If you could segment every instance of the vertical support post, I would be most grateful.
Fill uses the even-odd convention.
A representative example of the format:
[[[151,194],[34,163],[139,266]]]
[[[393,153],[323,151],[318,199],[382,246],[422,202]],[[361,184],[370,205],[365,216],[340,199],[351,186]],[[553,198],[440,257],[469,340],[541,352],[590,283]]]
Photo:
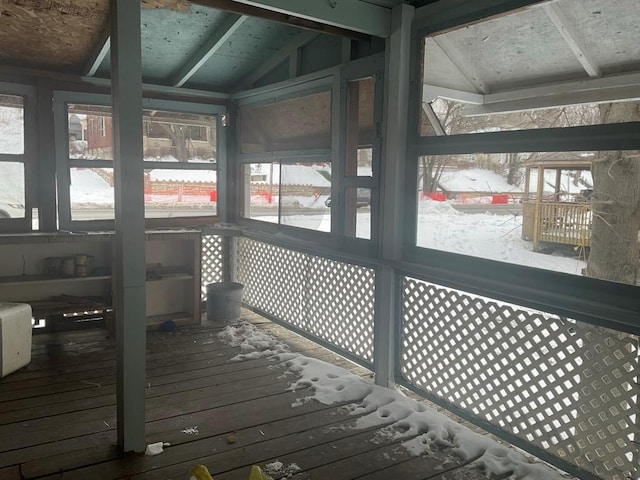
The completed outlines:
[[[39,219],[39,231],[53,232],[57,230],[56,160],[54,156],[55,148],[53,102],[53,91],[48,80],[38,79],[37,97],[38,139],[37,145],[38,173],[38,195],[37,202]]]
[[[542,220],[541,215],[542,196],[544,195],[544,166],[538,166],[537,171],[537,192],[535,202],[533,233],[533,252],[539,252],[540,248],[541,224]]]
[[[400,313],[397,274],[390,263],[401,259],[404,225],[404,200],[407,141],[410,74],[411,28],[415,9],[405,4],[393,6],[391,24],[391,34],[386,42],[385,57],[384,128],[385,132],[383,150],[384,154],[381,171],[381,200],[379,232],[381,258],[388,263],[376,271],[376,291],[374,341],[374,364],[376,384],[389,387],[394,385],[397,353],[397,335]]]
[[[142,98],[140,18],[140,2],[128,0],[110,0],[111,24],[111,56],[115,183],[115,300],[117,359],[117,422],[118,446],[125,452],[139,452],[145,450],[145,376],[146,344],[145,244],[144,194],[143,189]]]

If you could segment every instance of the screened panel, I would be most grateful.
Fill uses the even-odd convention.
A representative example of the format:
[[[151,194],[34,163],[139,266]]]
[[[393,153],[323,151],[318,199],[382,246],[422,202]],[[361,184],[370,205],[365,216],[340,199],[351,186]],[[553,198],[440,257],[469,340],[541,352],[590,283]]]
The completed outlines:
[[[299,163],[294,165],[284,164],[280,166],[280,218],[281,224],[294,226],[307,229],[329,232],[331,228],[331,209],[325,204],[331,192],[331,183],[328,163],[318,164]]]
[[[216,147],[217,137],[215,116],[152,110],[143,110],[143,137],[144,159],[148,161],[176,162],[187,163],[216,163]]]
[[[437,155],[420,157],[417,166],[418,189],[416,197],[417,211],[416,246],[423,247],[521,265],[631,284],[638,282],[640,223],[636,214],[640,173],[640,156],[637,151],[586,152],[568,152]]]
[[[69,146],[69,158],[74,159],[99,160],[113,160],[113,123],[111,107],[94,105],[67,104],[67,127]]]
[[[208,216],[215,215],[217,211],[217,172],[213,170],[171,169],[147,169],[144,175],[144,189],[145,217],[150,218],[156,218],[200,216]]]
[[[94,220],[113,220],[115,217],[115,210],[114,203],[115,199],[114,186],[114,172],[113,168],[72,168],[69,169],[70,179],[70,198],[71,218],[73,221]]]
[[[279,223],[279,206],[280,168],[280,163],[254,163],[244,165],[244,218],[256,219],[264,222],[275,223]]]
[[[331,93],[327,91],[262,105],[242,105],[239,109],[239,125],[238,132],[240,154],[285,151],[331,149]]]

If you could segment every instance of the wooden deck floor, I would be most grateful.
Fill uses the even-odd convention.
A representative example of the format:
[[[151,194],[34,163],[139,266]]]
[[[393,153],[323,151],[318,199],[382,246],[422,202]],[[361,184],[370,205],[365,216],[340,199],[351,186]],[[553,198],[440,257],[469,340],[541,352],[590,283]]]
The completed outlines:
[[[197,464],[206,464],[216,480],[247,479],[251,465],[262,465],[277,460],[286,465],[297,464],[302,470],[294,475],[274,475],[274,478],[317,479],[434,479],[445,480],[485,478],[447,452],[434,452],[428,456],[412,457],[397,443],[377,438],[375,429],[359,430],[341,427],[351,424],[355,418],[337,405],[327,406],[313,400],[293,409],[290,405],[304,393],[287,391],[292,377],[283,377],[284,369],[265,359],[228,362],[239,351],[217,339],[218,329],[201,327],[180,330],[174,334],[150,332],[148,336],[147,443],[168,442],[169,446],[158,456],[133,455],[122,458],[116,450],[115,345],[103,329],[34,336],[32,364],[0,381],[0,479],[116,479],[120,478],[185,480],[190,478],[190,468]],[[292,350],[342,366],[360,374],[368,373],[330,352],[253,314],[243,313],[249,321],[286,341]]]

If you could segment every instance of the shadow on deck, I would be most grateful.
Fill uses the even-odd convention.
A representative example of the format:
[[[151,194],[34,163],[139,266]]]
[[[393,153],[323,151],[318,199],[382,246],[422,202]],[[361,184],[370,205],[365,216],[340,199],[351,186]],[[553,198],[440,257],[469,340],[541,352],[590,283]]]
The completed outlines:
[[[205,326],[179,330],[175,333],[150,332],[148,336],[147,371],[147,443],[169,442],[163,453],[155,456],[134,455],[121,457],[116,450],[116,378],[115,345],[103,329],[34,336],[32,364],[0,381],[0,479],[113,479],[120,478],[153,479],[189,479],[193,465],[206,464],[216,480],[247,479],[251,465],[264,465],[279,460],[283,468],[270,470],[273,478],[318,479],[437,479],[444,480],[485,478],[479,471],[470,467],[446,450],[435,450],[424,456],[413,456],[395,440],[378,436],[379,427],[353,430],[354,415],[348,413],[343,404],[326,405],[311,400],[293,408],[292,403],[310,393],[288,390],[292,380],[284,365],[269,359],[230,361],[238,352],[238,347],[231,347],[218,338],[219,328]],[[366,377],[371,374],[329,351],[245,310],[243,318],[287,343],[292,351],[337,365]]]

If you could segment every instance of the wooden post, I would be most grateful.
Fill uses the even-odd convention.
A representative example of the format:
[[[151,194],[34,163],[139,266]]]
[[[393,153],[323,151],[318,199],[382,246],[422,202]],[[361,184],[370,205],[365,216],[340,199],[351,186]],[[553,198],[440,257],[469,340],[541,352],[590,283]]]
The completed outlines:
[[[391,35],[386,44],[385,64],[384,123],[384,141],[381,180],[381,216],[379,225],[380,255],[383,260],[390,262],[400,260],[402,256],[402,240],[405,185],[407,131],[409,96],[409,57],[406,52],[411,51],[411,28],[415,10],[409,5],[401,4],[393,7],[392,16]],[[390,387],[395,384],[395,371],[400,318],[399,277],[395,270],[389,266],[378,268],[376,274],[376,295],[374,325],[374,360],[375,382],[379,385]]]
[[[115,270],[114,283],[117,355],[117,422],[118,446],[125,452],[140,452],[145,450],[145,387],[146,331],[144,181],[143,146],[140,17],[140,2],[128,0],[111,0],[111,56],[115,183]]]
[[[533,232],[533,251],[538,253],[539,249],[541,230],[541,211],[541,201],[544,194],[544,166],[538,166],[537,171],[538,171],[537,184],[537,193],[535,203],[534,217]]]

